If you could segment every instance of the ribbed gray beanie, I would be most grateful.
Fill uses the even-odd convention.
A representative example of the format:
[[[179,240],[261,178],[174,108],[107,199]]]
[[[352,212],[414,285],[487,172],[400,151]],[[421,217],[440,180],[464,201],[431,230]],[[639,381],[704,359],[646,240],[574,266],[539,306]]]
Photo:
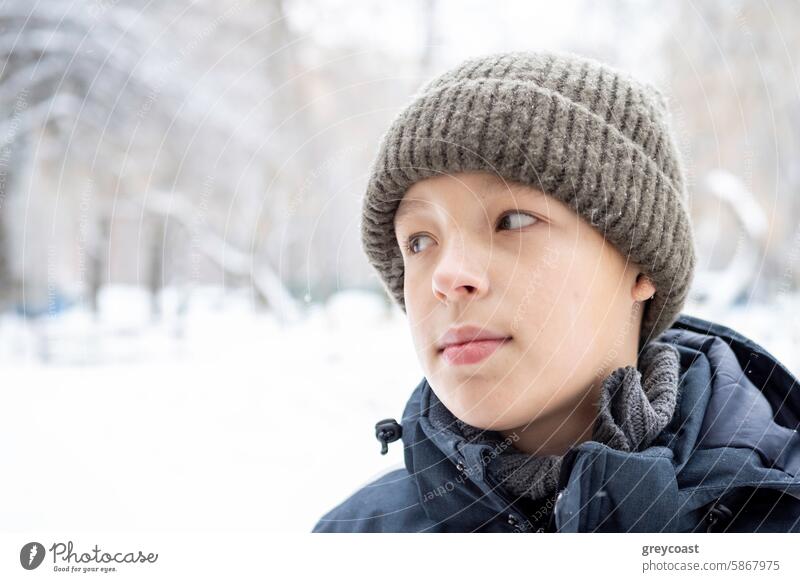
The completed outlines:
[[[684,172],[670,125],[666,99],[658,89],[594,59],[560,51],[529,52],[513,51],[471,58],[423,85],[386,130],[372,166],[362,209],[362,246],[387,291],[405,313],[403,259],[394,232],[394,215],[404,194],[414,182],[428,177],[465,171],[487,171],[509,180],[528,184],[564,202],[604,235],[621,253],[642,266],[656,287],[656,294],[646,304],[642,322],[640,347],[673,324],[684,304],[693,277],[695,252]]]

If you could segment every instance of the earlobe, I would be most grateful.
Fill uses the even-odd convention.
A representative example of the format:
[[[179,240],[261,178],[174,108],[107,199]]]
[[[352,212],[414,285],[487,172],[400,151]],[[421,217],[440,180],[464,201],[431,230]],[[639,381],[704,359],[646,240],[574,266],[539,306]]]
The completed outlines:
[[[645,301],[653,298],[656,292],[656,288],[650,278],[645,273],[639,273],[637,277],[635,285],[632,291],[633,298],[637,301]]]

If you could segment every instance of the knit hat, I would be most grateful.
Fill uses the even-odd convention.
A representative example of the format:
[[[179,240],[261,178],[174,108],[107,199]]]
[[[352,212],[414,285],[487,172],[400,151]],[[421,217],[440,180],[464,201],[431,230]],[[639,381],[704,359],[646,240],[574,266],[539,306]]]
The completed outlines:
[[[656,287],[655,295],[646,303],[642,321],[640,347],[675,323],[688,293],[696,259],[684,172],[670,126],[666,99],[658,89],[596,60],[562,51],[493,53],[468,60],[424,84],[386,130],[373,165],[362,207],[362,246],[387,291],[405,313],[403,259],[394,232],[393,218],[403,196],[412,183],[428,177],[465,171],[487,171],[511,181],[526,183],[565,203],[604,235],[624,256],[641,265]]]

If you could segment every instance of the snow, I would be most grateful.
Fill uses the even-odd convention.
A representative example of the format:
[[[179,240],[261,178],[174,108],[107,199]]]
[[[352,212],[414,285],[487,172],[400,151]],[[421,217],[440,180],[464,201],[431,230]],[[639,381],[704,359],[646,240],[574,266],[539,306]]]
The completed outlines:
[[[719,169],[714,169],[706,173],[705,181],[710,193],[717,196],[728,203],[744,227],[746,232],[753,238],[763,237],[767,234],[769,223],[768,219],[752,192],[750,192],[741,179],[729,172]]]
[[[339,293],[324,305],[310,305],[302,320],[290,325],[252,307],[250,294],[229,289],[196,288],[185,302],[182,290],[168,288],[159,298],[164,317],[154,321],[146,292],[136,288],[110,287],[102,291],[98,318],[77,309],[37,321],[6,314],[0,321],[0,358],[3,364],[3,389],[0,404],[0,440],[6,477],[0,486],[0,521],[8,532],[27,530],[103,531],[212,530],[309,531],[319,517],[362,485],[403,464],[402,444],[392,443],[384,457],[374,436],[374,423],[389,416],[400,420],[405,402],[422,377],[404,315],[394,305],[389,311],[377,296],[356,290]],[[796,319],[800,297],[786,297],[771,307],[752,305],[728,313],[724,323],[760,342],[797,373],[800,336]],[[687,313],[703,316],[700,306],[688,306]]]
[[[319,517],[359,486],[402,463],[402,445],[393,443],[384,457],[374,436],[374,423],[385,417],[401,417],[404,403],[422,377],[401,312],[377,309],[378,301],[361,293],[341,293],[329,307],[312,306],[302,322],[281,328],[274,317],[248,309],[244,299],[226,291],[217,302],[209,289],[197,295],[180,325],[173,314],[160,323],[149,323],[149,307],[132,288],[106,289],[97,322],[85,313],[69,312],[42,322],[6,315],[0,321],[0,356],[5,376],[0,409],[0,438],[7,477],[0,487],[0,518],[6,531],[56,529],[68,531],[209,529],[216,530],[309,531]],[[164,304],[176,304],[174,291],[166,293]]]

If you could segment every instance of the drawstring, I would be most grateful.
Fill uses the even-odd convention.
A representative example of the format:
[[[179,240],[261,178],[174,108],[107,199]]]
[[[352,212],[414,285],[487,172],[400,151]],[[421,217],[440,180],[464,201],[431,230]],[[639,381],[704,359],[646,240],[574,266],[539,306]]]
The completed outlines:
[[[384,455],[388,452],[388,443],[393,442],[401,438],[402,434],[402,427],[393,417],[379,421],[375,426],[375,436],[381,443],[381,454]]]

